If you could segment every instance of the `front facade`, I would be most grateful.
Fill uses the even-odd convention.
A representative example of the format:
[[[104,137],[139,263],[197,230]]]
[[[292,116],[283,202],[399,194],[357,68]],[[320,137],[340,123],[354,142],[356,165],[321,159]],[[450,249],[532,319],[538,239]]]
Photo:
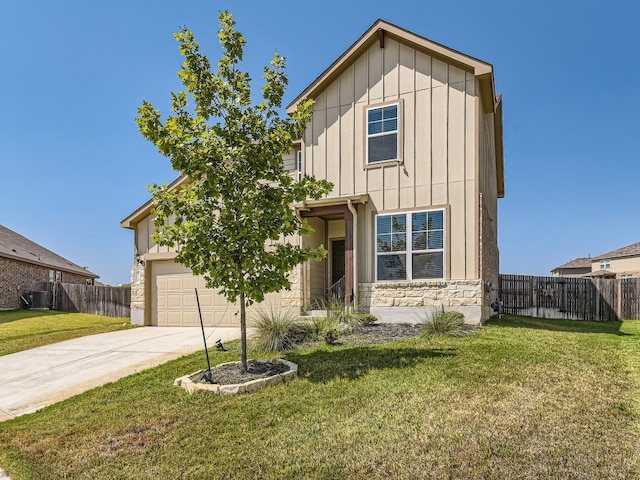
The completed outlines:
[[[31,292],[44,290],[46,284],[58,282],[81,284],[93,284],[98,276],[84,268],[73,263],[0,224],[0,310],[20,309],[31,302]]]
[[[310,261],[291,271],[292,289],[270,297],[269,303],[303,311],[312,308],[338,287],[348,303],[355,303],[384,320],[413,321],[425,308],[442,307],[463,311],[468,322],[478,323],[489,316],[498,281],[497,200],[504,195],[502,143],[502,98],[495,93],[492,66],[379,20],[288,107],[288,112],[294,111],[298,102],[305,97],[314,99],[313,116],[304,136],[284,162],[293,175],[309,174],[332,182],[335,189],[325,198],[293,206],[314,228],[314,234],[293,241],[312,246],[324,245],[330,254],[321,262]],[[166,304],[175,302],[174,319],[177,324],[191,324],[183,316],[194,302],[187,290],[200,281],[171,262],[174,254],[153,244],[149,239],[152,229],[151,204],[147,204],[123,221],[122,226],[135,230],[136,263],[132,271],[132,306],[140,323],[155,324],[168,316]],[[235,323],[235,318],[221,313],[235,310],[211,292],[212,317],[214,324]],[[166,289],[171,282],[176,290]]]

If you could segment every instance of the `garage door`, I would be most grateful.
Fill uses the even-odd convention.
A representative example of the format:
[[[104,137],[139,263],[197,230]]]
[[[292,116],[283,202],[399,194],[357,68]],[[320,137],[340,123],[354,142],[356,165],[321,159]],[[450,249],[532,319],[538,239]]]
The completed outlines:
[[[225,297],[213,290],[205,288],[205,280],[201,277],[194,277],[189,269],[173,262],[152,262],[151,267],[152,279],[152,324],[162,326],[200,326],[195,291],[197,287],[204,326],[239,326],[239,305],[228,303]],[[280,306],[280,293],[273,293],[266,296],[263,306]],[[251,320],[251,313],[261,306],[252,306],[247,311],[248,320]]]

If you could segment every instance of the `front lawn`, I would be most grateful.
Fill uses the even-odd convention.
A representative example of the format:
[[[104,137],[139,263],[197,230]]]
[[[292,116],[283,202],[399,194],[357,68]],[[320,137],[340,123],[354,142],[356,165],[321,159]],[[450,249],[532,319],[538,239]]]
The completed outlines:
[[[128,328],[132,328],[129,318],[117,318],[78,313],[69,313],[53,311],[13,310],[11,311],[0,311],[0,356],[45,345],[83,336],[114,331]]]
[[[91,391],[32,414],[0,424],[0,464],[14,480],[60,478],[112,479],[199,478],[268,479],[475,478],[640,479],[640,322],[605,324],[510,317],[491,322],[478,333],[462,338],[409,339],[376,346],[318,346],[282,355],[300,365],[299,379],[249,395],[219,397],[205,392],[191,395],[172,385],[174,378],[204,367],[205,361],[202,351]],[[237,345],[228,352],[211,351],[212,364],[238,359]]]

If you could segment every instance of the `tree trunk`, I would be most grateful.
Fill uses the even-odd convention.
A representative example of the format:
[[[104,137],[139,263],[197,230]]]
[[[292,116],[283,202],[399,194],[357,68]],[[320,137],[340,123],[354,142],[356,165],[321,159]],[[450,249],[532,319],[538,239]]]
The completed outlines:
[[[247,346],[246,323],[246,319],[245,296],[244,292],[240,292],[240,317],[241,339],[241,373],[246,373],[248,368],[247,361]]]

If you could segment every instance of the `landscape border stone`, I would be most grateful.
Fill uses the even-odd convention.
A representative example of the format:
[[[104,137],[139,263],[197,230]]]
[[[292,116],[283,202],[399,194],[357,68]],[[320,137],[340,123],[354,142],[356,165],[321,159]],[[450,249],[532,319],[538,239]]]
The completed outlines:
[[[184,388],[188,393],[192,394],[197,391],[209,391],[221,395],[225,395],[243,393],[253,393],[267,386],[278,384],[293,380],[297,375],[298,369],[298,365],[292,362],[282,359],[275,359],[276,362],[286,365],[289,369],[288,371],[268,377],[253,380],[238,384],[221,385],[221,384],[200,383],[196,381],[204,370],[199,370],[191,374],[180,377],[174,381],[174,385]],[[215,368],[238,364],[241,362],[225,362],[227,363],[218,364]]]

